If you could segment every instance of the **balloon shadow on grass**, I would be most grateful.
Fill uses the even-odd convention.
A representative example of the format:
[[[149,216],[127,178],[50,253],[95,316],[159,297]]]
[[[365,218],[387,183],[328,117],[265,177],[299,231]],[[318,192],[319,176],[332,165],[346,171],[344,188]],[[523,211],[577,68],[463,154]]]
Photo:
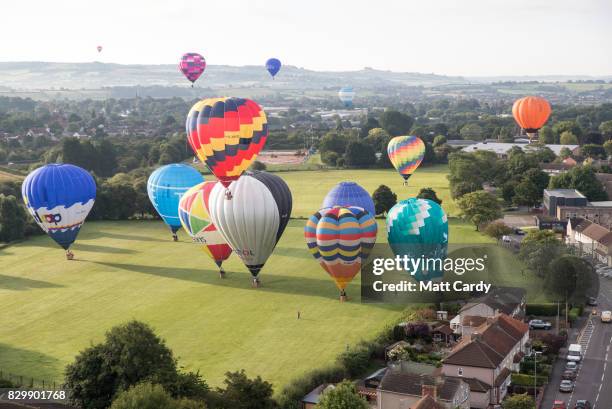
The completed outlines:
[[[172,234],[168,233],[168,239],[166,240],[148,236],[132,234],[125,234],[105,232],[98,232],[90,239],[96,239],[100,237],[105,237],[113,239],[125,240],[130,241],[140,241],[161,242],[165,242],[172,241],[171,235]]]
[[[260,277],[261,285],[258,289],[252,289],[251,284],[251,273],[242,271],[228,271],[225,279],[219,278],[217,271],[208,269],[197,270],[188,268],[147,266],[131,264],[93,261],[87,261],[92,263],[118,269],[139,273],[222,287],[246,289],[251,289],[252,291],[291,294],[325,298],[326,299],[338,299],[339,295],[337,288],[325,273],[321,271],[312,275],[319,278],[310,278],[277,274],[265,275],[265,267]],[[351,302],[359,302],[360,291],[359,286],[354,286],[349,295]],[[383,304],[370,304],[380,308],[397,310],[398,306],[391,306]]]
[[[11,276],[5,275],[0,274],[0,289],[16,291],[25,291],[35,289],[58,288],[64,287],[61,285],[56,284],[48,282],[20,277]]]
[[[77,242],[73,248],[75,252],[81,251],[96,252],[116,254],[135,254],[139,252],[131,249],[125,248],[105,246],[88,244]]]

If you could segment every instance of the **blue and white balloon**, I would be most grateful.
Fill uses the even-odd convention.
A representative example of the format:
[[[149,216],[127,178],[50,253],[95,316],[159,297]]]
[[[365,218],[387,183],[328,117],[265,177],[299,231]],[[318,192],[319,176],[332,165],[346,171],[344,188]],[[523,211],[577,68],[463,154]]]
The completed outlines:
[[[181,228],[181,222],[179,216],[179,202],[183,194],[192,187],[203,182],[205,180],[198,170],[190,166],[182,164],[169,164],[156,169],[150,176],[147,183],[147,189],[149,198],[158,213],[171,230],[175,241],[178,239],[176,235],[177,231]]]
[[[337,206],[348,207],[359,207],[365,210],[373,217],[376,215],[374,203],[369,193],[357,183],[350,181],[345,181],[338,184],[328,192],[322,204],[321,208],[325,208]]]
[[[22,194],[25,205],[39,226],[56,242],[65,249],[70,259],[72,255],[67,251],[76,239],[81,227],[94,204],[96,196],[96,185],[94,179],[87,171],[77,166],[69,164],[48,164],[33,171],[27,176],[22,185]]]

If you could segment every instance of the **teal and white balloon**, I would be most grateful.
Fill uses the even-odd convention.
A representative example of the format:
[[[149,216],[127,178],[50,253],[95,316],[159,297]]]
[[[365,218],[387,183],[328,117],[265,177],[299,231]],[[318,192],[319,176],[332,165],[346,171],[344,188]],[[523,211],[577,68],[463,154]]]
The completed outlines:
[[[442,266],[447,255],[448,247],[448,220],[444,211],[436,202],[426,199],[411,198],[397,203],[388,213],[386,220],[388,241],[395,255],[406,256],[412,259],[422,259],[426,260],[441,259],[441,262],[435,263],[431,262],[423,264],[415,271],[414,278],[419,281],[430,280],[441,277],[445,274]]]

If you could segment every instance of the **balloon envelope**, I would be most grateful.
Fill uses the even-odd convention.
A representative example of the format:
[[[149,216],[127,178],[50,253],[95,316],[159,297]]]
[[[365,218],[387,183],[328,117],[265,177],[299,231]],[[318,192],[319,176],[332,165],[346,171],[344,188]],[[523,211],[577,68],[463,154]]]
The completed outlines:
[[[338,207],[322,209],[310,217],[305,226],[304,233],[307,245],[313,256],[332,278],[343,296],[346,287],[359,272],[363,263],[367,258],[376,240],[377,226],[375,219],[368,212],[356,207]]]
[[[227,189],[232,196],[229,200],[225,189],[221,184],[217,184],[211,191],[209,205],[211,220],[234,251],[242,260],[256,280],[261,269],[273,251],[285,228],[291,213],[292,198],[288,186],[277,176],[262,172],[257,174],[246,174],[235,182],[231,183]]]
[[[208,209],[208,205],[210,193],[217,182],[211,181],[206,181],[191,188],[182,196],[179,202],[179,215],[181,223],[184,229],[192,238],[194,242],[202,245],[204,252],[210,256],[220,268],[223,262],[230,256],[232,251],[229,245],[226,243],[221,234],[210,220]]]
[[[81,227],[94,204],[96,193],[96,185],[94,179],[85,169],[69,164],[49,164],[33,171],[27,176],[22,185],[22,194],[25,205],[39,226],[55,241],[62,247],[67,250],[76,239]]]
[[[524,129],[527,134],[534,134],[546,123],[551,113],[551,107],[547,100],[543,98],[534,96],[528,96],[515,101],[512,108],[513,115],[516,121],[522,129]]]
[[[387,147],[387,151],[390,161],[403,178],[406,180],[411,176],[421,163],[425,154],[425,145],[421,139],[415,136],[398,136],[391,139]]]
[[[436,202],[426,199],[411,198],[396,204],[389,212],[386,218],[388,241],[395,255],[406,256],[413,259],[418,259],[422,257],[433,259],[442,259],[442,264],[446,257],[448,248],[448,223],[446,214]],[[440,264],[431,268],[419,268],[413,276],[417,281],[428,280],[444,276],[444,272]]]
[[[97,51],[100,53],[102,51],[103,47],[99,45],[99,46],[96,47]]]
[[[169,164],[161,167],[155,170],[150,176],[147,183],[148,196],[154,207],[164,221],[170,228],[173,233],[176,233],[181,227],[178,208],[179,202],[184,193],[192,187],[204,181],[203,176],[194,168],[190,166],[182,164]]]
[[[338,94],[339,98],[343,104],[347,107],[351,107],[353,99],[354,99],[355,93],[352,87],[344,87],[339,90]]]
[[[354,206],[359,207],[367,211],[370,215],[374,216],[376,214],[373,200],[367,191],[355,182],[345,181],[346,182],[341,182],[331,189],[325,197],[321,207],[326,208],[337,206],[349,207]]]
[[[226,188],[234,180],[238,179],[256,158],[266,141],[268,134],[268,129],[266,116],[262,108],[252,100],[232,97],[205,99],[198,102],[192,107],[187,117],[186,124],[188,141],[201,162],[205,163],[211,171]]]
[[[278,73],[281,67],[281,61],[275,58],[271,58],[267,60],[265,65],[267,70],[273,78],[277,73]]]
[[[179,69],[188,80],[193,83],[198,79],[205,70],[206,66],[206,62],[203,56],[197,53],[185,53],[181,58],[179,65]]]

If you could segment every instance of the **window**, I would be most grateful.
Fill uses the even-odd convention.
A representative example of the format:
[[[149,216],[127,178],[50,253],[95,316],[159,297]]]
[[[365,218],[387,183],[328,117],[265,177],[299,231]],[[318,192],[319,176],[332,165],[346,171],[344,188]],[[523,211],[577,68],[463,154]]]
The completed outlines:
[[[458,368],[458,376],[463,376],[463,368],[459,367],[461,368]]]

